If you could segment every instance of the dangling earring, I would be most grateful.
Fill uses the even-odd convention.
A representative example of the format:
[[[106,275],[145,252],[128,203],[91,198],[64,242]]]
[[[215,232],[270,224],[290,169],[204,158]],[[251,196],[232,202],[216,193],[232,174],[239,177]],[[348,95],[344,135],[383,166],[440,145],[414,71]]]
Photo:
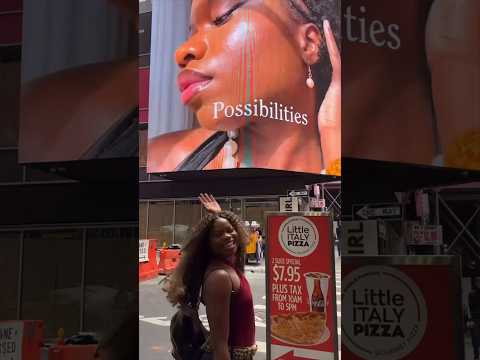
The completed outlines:
[[[224,158],[222,166],[224,168],[236,168],[236,161],[234,157],[238,150],[238,145],[234,139],[236,139],[238,135],[238,131],[236,130],[230,130],[228,131],[227,132],[228,139],[226,142],[223,147],[224,151]]]
[[[307,87],[313,89],[315,85],[314,81],[312,77],[312,73],[310,65],[308,65],[308,76],[306,82]]]

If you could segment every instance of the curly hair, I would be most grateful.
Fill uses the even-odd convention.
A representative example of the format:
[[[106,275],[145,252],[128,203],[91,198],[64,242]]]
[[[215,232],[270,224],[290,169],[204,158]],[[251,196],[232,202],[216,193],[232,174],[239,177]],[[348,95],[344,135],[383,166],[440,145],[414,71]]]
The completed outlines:
[[[248,239],[248,232],[240,218],[234,213],[227,211],[223,211],[215,214],[209,214],[200,221],[195,228],[190,239],[183,247],[181,253],[180,262],[172,273],[164,280],[165,282],[163,289],[167,294],[167,298],[172,305],[180,305],[185,304],[193,306],[197,304],[205,272],[209,264],[213,257],[209,246],[210,234],[214,223],[217,219],[222,218],[228,220],[238,234],[238,247],[236,255],[235,267],[242,272],[244,271],[244,264],[245,250]]]

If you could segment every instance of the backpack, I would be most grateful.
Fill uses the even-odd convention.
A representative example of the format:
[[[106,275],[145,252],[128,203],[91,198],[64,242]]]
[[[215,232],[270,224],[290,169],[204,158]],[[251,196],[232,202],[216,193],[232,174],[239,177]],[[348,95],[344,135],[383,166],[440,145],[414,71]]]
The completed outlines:
[[[172,317],[170,327],[170,335],[173,348],[172,353],[175,360],[194,360],[207,359],[209,358],[203,357],[206,353],[202,348],[208,337],[208,330],[204,327],[199,318],[198,311],[198,306],[195,308],[189,305],[182,305]]]

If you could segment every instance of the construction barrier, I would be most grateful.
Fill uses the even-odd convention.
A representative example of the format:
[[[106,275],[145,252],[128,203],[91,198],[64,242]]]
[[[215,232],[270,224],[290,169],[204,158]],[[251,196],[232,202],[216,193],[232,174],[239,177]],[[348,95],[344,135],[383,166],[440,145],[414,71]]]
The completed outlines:
[[[180,258],[180,249],[174,249],[162,248],[160,251],[160,257],[158,267],[158,272],[161,274],[167,274],[174,270],[178,263]]]
[[[48,360],[95,360],[94,356],[96,351],[97,345],[57,345],[48,349]]]
[[[139,241],[139,277],[140,281],[147,280],[153,278],[157,276],[159,272],[156,253],[156,245],[157,241],[154,239],[143,239]]]
[[[38,360],[41,360],[41,348],[43,344],[43,321],[38,321],[28,320],[26,321],[0,321],[0,359]]]

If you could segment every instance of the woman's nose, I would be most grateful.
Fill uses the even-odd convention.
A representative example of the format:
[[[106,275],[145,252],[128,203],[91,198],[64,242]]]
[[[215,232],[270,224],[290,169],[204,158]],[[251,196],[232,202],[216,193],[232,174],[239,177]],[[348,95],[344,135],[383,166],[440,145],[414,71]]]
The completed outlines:
[[[200,60],[204,55],[206,51],[207,47],[205,41],[203,40],[197,35],[192,37],[182,44],[176,51],[175,56],[177,64],[181,68],[185,68],[191,60]]]

